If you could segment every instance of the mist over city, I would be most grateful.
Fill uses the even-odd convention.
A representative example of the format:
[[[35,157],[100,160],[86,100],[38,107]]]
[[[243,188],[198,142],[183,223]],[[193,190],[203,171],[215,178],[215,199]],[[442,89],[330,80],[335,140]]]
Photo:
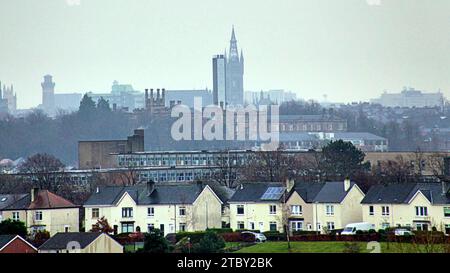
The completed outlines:
[[[446,0],[421,1],[417,0],[286,0],[282,1],[138,0],[17,0],[0,2],[0,31],[0,253],[174,253],[182,255],[196,253],[297,253],[449,253],[450,217],[450,38],[448,29],[450,2]],[[170,261],[177,269],[214,267],[212,260],[183,258]],[[258,269],[274,268],[269,260],[260,257]],[[247,262],[232,264],[228,266],[243,268]]]

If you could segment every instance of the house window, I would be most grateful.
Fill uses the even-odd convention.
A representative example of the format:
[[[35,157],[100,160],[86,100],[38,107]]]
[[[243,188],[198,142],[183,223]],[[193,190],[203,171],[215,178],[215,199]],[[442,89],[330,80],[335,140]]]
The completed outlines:
[[[302,206],[298,205],[292,205],[291,208],[291,214],[294,215],[302,215]]]
[[[182,232],[186,231],[186,223],[180,223],[179,226],[179,231]]]
[[[244,229],[245,227],[244,222],[242,221],[238,221],[237,224],[237,229],[240,230]]]
[[[416,206],[415,208],[416,212],[416,216],[423,217],[428,216],[428,211],[427,207],[420,206]]]
[[[237,215],[244,215],[244,205],[237,205]]]
[[[303,221],[291,221],[291,227],[292,231],[299,231],[303,230]]]
[[[122,208],[122,217],[125,218],[129,218],[133,217],[133,208],[128,208],[129,207],[125,208]]]
[[[154,224],[152,223],[148,224],[147,225],[147,231],[150,232],[154,230]]]
[[[330,230],[334,230],[335,229],[335,225],[334,222],[327,222],[327,229]]]
[[[122,233],[129,233],[134,232],[134,224],[132,223],[122,223]]]
[[[275,222],[270,222],[269,225],[270,223],[269,228],[270,226],[270,231],[277,231],[277,223]]]
[[[251,230],[255,230],[255,223],[253,222],[249,222],[250,231]]]
[[[35,214],[35,220],[38,221],[42,221],[42,211],[36,211]]]
[[[326,205],[326,215],[329,216],[333,216],[334,214],[334,205]]]
[[[374,214],[374,206],[369,206],[369,215],[373,216]]]
[[[444,217],[450,217],[450,207],[444,207]]]
[[[179,207],[179,215],[181,216],[185,216],[186,214],[186,208],[184,207]]]
[[[421,231],[428,231],[428,224],[426,223],[417,223],[416,226],[416,230]]]
[[[450,235],[450,224],[446,224],[445,227],[445,233],[446,235]]]
[[[321,223],[317,223],[317,231],[321,231],[322,229]]]
[[[20,217],[20,216],[19,212],[14,212],[13,211],[12,216],[13,221],[19,221]]]
[[[99,208],[93,208],[92,211],[92,218],[99,218]]]
[[[70,231],[70,226],[66,225],[64,227],[64,232],[66,232],[66,233]]]
[[[388,206],[383,206],[381,207],[382,209],[382,216],[389,216],[390,214],[390,207]]]
[[[381,227],[383,228],[381,229],[386,229],[390,227],[390,224],[388,223],[382,223]]]
[[[148,217],[150,217],[154,216],[154,207],[148,207],[147,209],[147,213]]]
[[[269,208],[269,213],[272,214],[276,214],[276,205],[270,205]]]
[[[307,228],[309,231],[312,230],[312,226],[313,225],[309,224],[308,223]]]

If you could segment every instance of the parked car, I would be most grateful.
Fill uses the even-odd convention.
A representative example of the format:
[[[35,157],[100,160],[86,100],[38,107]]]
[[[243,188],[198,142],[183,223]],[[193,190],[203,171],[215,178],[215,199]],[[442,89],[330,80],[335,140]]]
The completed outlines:
[[[244,231],[240,233],[243,238],[249,237],[254,238],[252,239],[256,242],[265,242],[267,239],[265,235],[261,233],[259,233],[248,231]]]
[[[341,235],[354,235],[358,232],[356,231],[368,231],[375,228],[376,227],[372,224],[365,222],[361,222],[363,223],[352,223],[347,225],[341,233]]]
[[[397,236],[411,236],[415,234],[410,230],[405,228],[397,228],[396,230],[395,228],[394,234]]]

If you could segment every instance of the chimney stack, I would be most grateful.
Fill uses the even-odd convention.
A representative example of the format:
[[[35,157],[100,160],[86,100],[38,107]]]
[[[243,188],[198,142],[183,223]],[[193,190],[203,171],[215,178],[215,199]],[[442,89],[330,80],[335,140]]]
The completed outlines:
[[[344,181],[344,190],[346,193],[349,189],[350,190],[351,185],[351,181],[349,177],[346,177]]]
[[[450,186],[450,182],[444,181],[441,182],[442,188],[442,194],[445,195],[449,194]]]
[[[38,188],[34,188],[34,186],[31,190],[31,202],[34,202],[37,198],[37,197],[39,190]]]
[[[197,187],[198,187],[200,193],[203,189],[203,182],[201,180],[197,180],[196,183]]]
[[[150,196],[153,192],[155,189],[155,182],[152,180],[151,180],[147,182],[147,195]]]
[[[287,180],[286,178],[286,188],[287,192],[289,192],[293,189],[295,185],[295,181],[292,179],[288,178]]]

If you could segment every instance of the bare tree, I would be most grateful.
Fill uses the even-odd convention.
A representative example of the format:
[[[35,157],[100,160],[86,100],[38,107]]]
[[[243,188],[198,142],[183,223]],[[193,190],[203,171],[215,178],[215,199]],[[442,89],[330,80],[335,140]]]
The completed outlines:
[[[57,158],[52,155],[47,154],[36,154],[27,158],[23,164],[19,167],[19,171],[22,175],[30,177],[35,186],[41,189],[47,189],[53,191],[57,191],[60,182],[65,179],[64,170],[65,165]]]

